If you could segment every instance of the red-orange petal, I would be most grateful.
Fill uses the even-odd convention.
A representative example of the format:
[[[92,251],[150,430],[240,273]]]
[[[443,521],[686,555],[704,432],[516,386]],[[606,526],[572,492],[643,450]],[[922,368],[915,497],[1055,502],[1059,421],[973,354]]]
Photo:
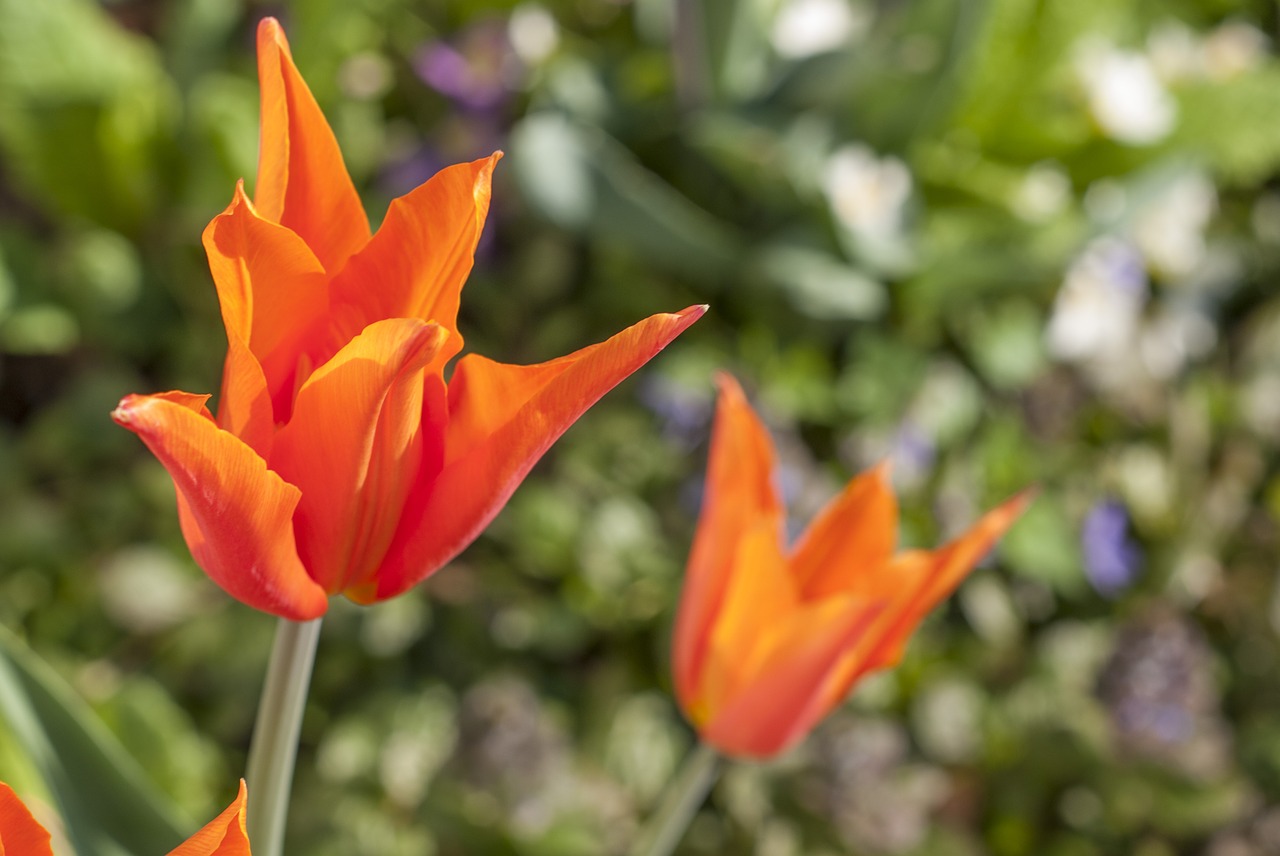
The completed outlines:
[[[270,456],[275,430],[274,412],[262,367],[245,342],[237,336],[229,334],[217,418],[218,426],[238,437],[265,460]]]
[[[361,251],[354,255],[332,282],[331,328],[341,341],[348,340],[374,321],[395,317],[416,318],[441,324],[450,332],[449,357],[463,347],[456,323],[461,290],[473,266],[474,255],[489,209],[492,171],[501,156],[500,152],[475,162],[447,167],[412,192],[393,201],[377,233]],[[317,354],[319,362],[328,354]]]
[[[247,793],[245,783],[241,780],[237,797],[225,810],[182,844],[170,852],[169,856],[251,856],[250,844],[246,829],[246,803]]]
[[[430,378],[443,394],[441,351],[449,334],[443,327],[409,317],[372,323],[326,364],[315,371],[299,390],[291,421],[277,434],[270,466],[303,494],[294,518],[299,552],[313,579],[332,594],[369,584],[395,532],[406,498],[420,477],[424,457],[433,458],[438,469],[442,449],[440,436],[425,437],[422,431],[424,392]]]
[[[369,240],[370,232],[367,215],[346,169],[336,138],[308,87],[295,66],[284,33],[275,18],[264,18],[258,26],[257,41],[261,112],[261,128],[258,176],[254,199],[261,216],[299,234],[330,274],[339,271],[349,258]]]
[[[327,281],[320,261],[299,235],[258,215],[239,184],[233,202],[205,228],[203,239],[218,294],[229,341],[239,339],[255,357],[274,405],[274,421],[285,422],[295,385],[295,372],[308,335],[324,321],[328,307]],[[253,401],[228,400],[225,392],[219,407],[219,422],[225,427],[245,421],[245,417],[223,417],[223,409],[248,410],[259,405]],[[234,378],[233,387],[256,388],[257,380],[250,371],[248,379]],[[228,363],[227,371],[245,372],[246,366]]]
[[[825,599],[794,612],[785,624],[772,630],[771,653],[737,695],[729,699],[700,731],[703,740],[727,755],[760,759],[771,758],[801,740],[832,708],[823,690],[844,655],[863,644],[866,631],[883,609],[882,604],[848,596]]]
[[[6,783],[0,782],[0,856],[52,856],[51,835],[34,817],[26,806]]]
[[[111,417],[140,437],[170,473],[176,486],[181,527],[195,560],[215,582],[235,598],[252,607],[292,620],[309,620],[324,614],[327,604],[326,594],[308,575],[297,555],[292,517],[301,492],[268,469],[262,458],[242,441],[216,425],[202,405],[207,396],[171,393],[148,396],[125,396]]]
[[[805,600],[812,600],[839,593],[859,592],[859,580],[876,573],[888,562],[896,547],[898,514],[896,499],[889,483],[887,466],[883,464],[854,478],[841,493],[826,506],[812,523],[792,551],[791,566],[793,576]]]
[[[379,575],[373,599],[383,600],[401,593],[444,565],[478,536],[544,452],[593,403],[655,355],[705,312],[706,306],[696,306],[675,314],[654,315],[601,343],[556,360],[533,366],[503,365],[472,354],[460,360],[449,385],[449,423],[446,430],[445,461],[437,479],[421,484],[412,497]]]
[[[720,391],[714,423],[701,511],[688,564],[674,632],[673,667],[676,694],[686,706],[695,696],[710,636],[732,577],[739,540],[762,523],[781,529],[784,524],[784,511],[774,481],[775,455],[769,434],[750,407],[738,383],[730,376],[722,373],[716,378]]]

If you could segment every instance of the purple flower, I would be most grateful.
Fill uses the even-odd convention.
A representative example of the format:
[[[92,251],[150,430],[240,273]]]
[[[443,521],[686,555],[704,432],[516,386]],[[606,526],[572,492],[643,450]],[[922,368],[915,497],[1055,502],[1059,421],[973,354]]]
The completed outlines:
[[[451,99],[462,109],[478,113],[489,113],[502,106],[509,96],[514,78],[518,77],[519,63],[510,46],[505,29],[499,21],[487,21],[473,25],[465,30],[452,42],[437,41],[426,44],[419,51],[414,62],[415,71],[425,83]]]
[[[1141,550],[1128,534],[1129,516],[1123,504],[1114,500],[1105,500],[1095,505],[1084,519],[1081,535],[1086,576],[1099,594],[1109,598],[1119,595],[1133,583],[1142,560]]]

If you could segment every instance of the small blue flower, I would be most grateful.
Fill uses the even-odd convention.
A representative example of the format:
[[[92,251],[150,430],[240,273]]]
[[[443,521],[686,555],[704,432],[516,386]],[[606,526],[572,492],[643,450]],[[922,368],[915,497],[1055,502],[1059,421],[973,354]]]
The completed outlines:
[[[1133,584],[1142,561],[1141,549],[1128,535],[1129,517],[1124,504],[1114,500],[1105,500],[1095,505],[1084,519],[1081,535],[1086,576],[1097,592],[1105,597],[1116,597]]]

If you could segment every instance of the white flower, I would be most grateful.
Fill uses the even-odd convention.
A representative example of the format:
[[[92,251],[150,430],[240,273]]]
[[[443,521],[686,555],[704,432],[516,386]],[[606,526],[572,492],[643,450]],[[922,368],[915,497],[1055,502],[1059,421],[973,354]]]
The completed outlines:
[[[1158,142],[1172,130],[1176,117],[1176,105],[1161,83],[1150,60],[1142,54],[1120,50],[1103,42],[1091,41],[1083,46],[1077,55],[1077,73],[1086,91],[1090,112],[1101,130],[1108,136],[1122,143],[1142,145]]]
[[[1133,226],[1133,237],[1153,272],[1168,278],[1185,277],[1196,269],[1205,257],[1206,247],[1204,232],[1216,209],[1217,201],[1216,189],[1208,177],[1198,172],[1190,172],[1179,178],[1145,206],[1135,219]]]
[[[1190,306],[1171,306],[1163,309],[1144,328],[1139,340],[1139,353],[1145,367],[1152,376],[1161,380],[1169,380],[1178,375],[1189,361],[1199,358],[1211,351],[1217,341],[1217,332],[1212,320],[1202,312]]]
[[[1056,298],[1046,333],[1048,351],[1056,358],[1072,362],[1085,362],[1125,354],[1133,343],[1147,296],[1147,282],[1140,255],[1129,244],[1111,237],[1102,237],[1091,242],[1070,267]]]
[[[527,3],[516,7],[512,12],[508,24],[508,38],[515,53],[527,67],[535,67],[541,64],[554,53],[559,44],[559,27],[554,17],[542,5]]]
[[[1163,82],[1170,83],[1199,78],[1203,75],[1202,45],[1197,34],[1182,23],[1174,21],[1165,21],[1154,28],[1147,39],[1147,55],[1156,74]]]
[[[772,44],[779,55],[791,59],[799,59],[840,48],[854,36],[864,31],[868,24],[868,14],[860,7],[856,12],[850,5],[849,0],[786,0],[775,15],[770,35]]]
[[[904,207],[911,194],[912,180],[909,170],[899,159],[891,156],[879,158],[868,147],[858,144],[842,146],[832,154],[826,164],[823,187],[837,220],[856,236],[872,240],[884,241],[896,238],[902,230]]]
[[[1070,180],[1059,166],[1043,161],[1030,167],[1014,193],[1011,206],[1016,214],[1023,219],[1032,222],[1044,221],[1061,211],[1067,203],[1071,192]]]
[[[1241,21],[1228,21],[1209,33],[1203,44],[1203,63],[1205,71],[1211,79],[1222,81],[1232,78],[1252,69],[1262,62],[1269,43],[1266,34],[1249,24]]]

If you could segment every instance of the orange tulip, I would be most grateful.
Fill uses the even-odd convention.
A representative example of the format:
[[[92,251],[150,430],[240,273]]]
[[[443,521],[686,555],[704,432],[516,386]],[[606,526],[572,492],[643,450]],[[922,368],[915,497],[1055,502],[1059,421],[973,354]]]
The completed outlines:
[[[34,818],[29,810],[6,783],[0,782],[0,856],[51,856],[51,834]]]
[[[169,856],[250,856],[250,847],[245,828],[246,787],[242,779],[237,797],[229,807],[185,842],[170,852]],[[0,782],[0,856],[52,856],[50,833],[39,823],[7,784]]]
[[[775,464],[772,442],[734,379],[722,375],[704,498],[675,628],[673,659],[675,687],[682,709],[705,741],[726,755],[759,758],[773,757],[801,740],[868,672],[896,664],[909,637],[924,616],[958,584],[1020,514],[1030,497],[1024,493],[989,513],[960,538],[934,551],[915,550],[895,554],[897,508],[884,465],[856,477],[818,516],[792,548],[783,545],[784,511],[773,480]]]
[[[230,205],[203,233],[229,342],[216,420],[205,406],[208,396],[179,392],[127,396],[113,413],[114,420],[138,434],[175,479],[182,530],[196,561],[227,593],[253,607],[298,621],[324,614],[328,596],[341,593],[362,604],[394,597],[436,571],[478,536],[541,455],[585,410],[701,316],[705,306],[652,316],[606,341],[538,366],[503,365],[473,354],[461,358],[447,383],[443,367],[463,347],[456,323],[460,295],[489,206],[491,173],[501,154],[446,169],[391,205],[379,230],[373,235],[330,128],[296,68],[278,23],[268,17],[257,30],[262,122],[258,185],[252,202],[240,185]]]

